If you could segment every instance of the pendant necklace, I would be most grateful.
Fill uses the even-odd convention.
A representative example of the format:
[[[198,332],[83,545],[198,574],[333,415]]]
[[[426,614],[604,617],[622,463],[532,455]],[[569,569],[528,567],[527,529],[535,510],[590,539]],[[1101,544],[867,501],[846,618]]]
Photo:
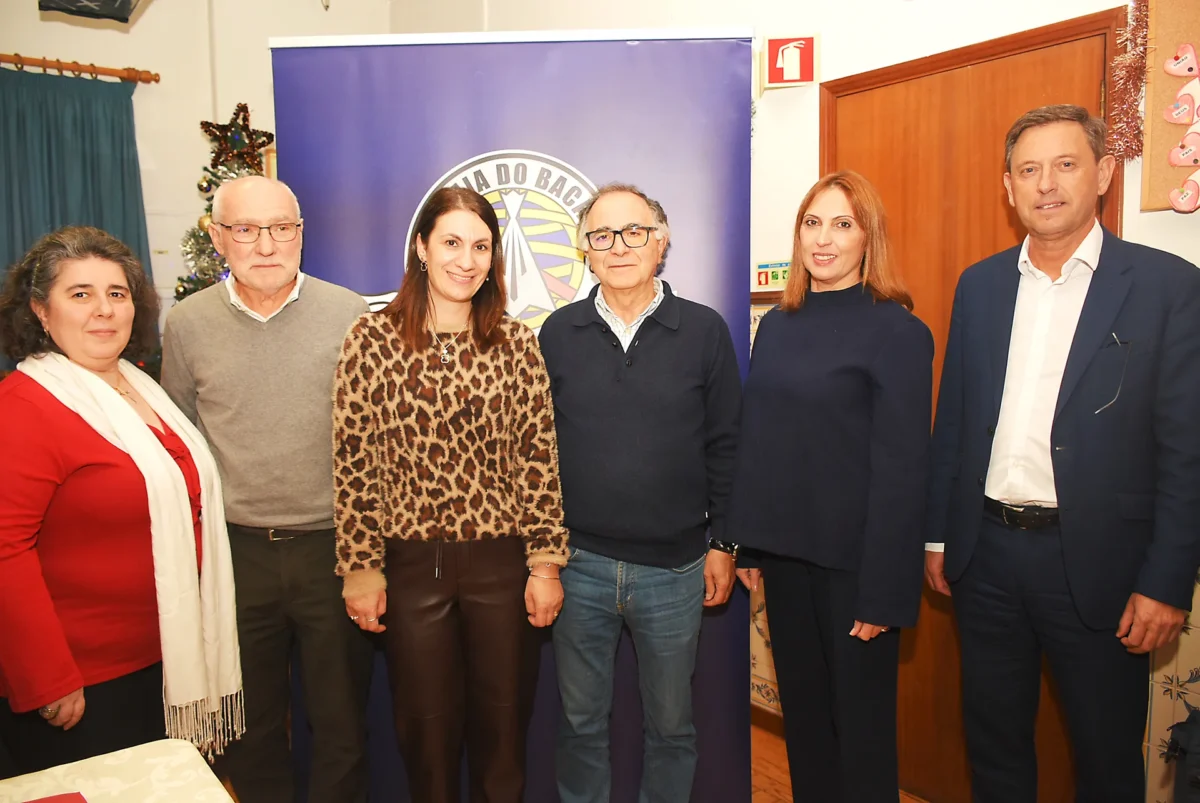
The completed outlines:
[[[453,338],[445,343],[440,339],[431,326],[430,331],[436,346],[440,348],[440,362],[447,365],[451,360],[449,352],[449,346],[455,343],[457,339],[464,329],[454,334]]]
[[[120,387],[123,377],[118,376],[118,380],[116,385],[109,384],[115,391],[123,397],[128,398],[131,396],[131,391],[124,390]]]

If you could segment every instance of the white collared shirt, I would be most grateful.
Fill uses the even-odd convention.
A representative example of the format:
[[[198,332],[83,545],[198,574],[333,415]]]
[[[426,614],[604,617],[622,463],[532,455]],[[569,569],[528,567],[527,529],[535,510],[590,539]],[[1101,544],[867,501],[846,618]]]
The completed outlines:
[[[290,304],[298,299],[300,289],[305,277],[302,272],[298,272],[295,284],[289,295],[281,305],[269,315],[263,316],[246,305],[237,292],[237,283],[232,271],[224,282],[228,291],[230,300],[233,306],[257,321],[265,323],[277,315]]]
[[[627,325],[608,305],[604,298],[604,294],[602,286],[598,291],[595,300],[595,306],[598,313],[609,326],[617,337],[625,351],[627,351],[642,323],[655,312],[662,302],[664,297],[663,285],[660,279],[654,277],[655,296],[645,310],[631,323]]]
[[[1053,281],[1029,261],[1029,237],[1023,244],[1018,261],[1020,276],[1009,348],[1003,395],[985,486],[985,496],[1010,504],[1058,507],[1051,454],[1051,430],[1065,366],[1092,277],[1098,265],[1104,233],[1098,221],[1063,267],[1060,277]]]
[[[1058,507],[1051,453],[1051,430],[1065,366],[1092,277],[1098,265],[1103,241],[1103,229],[1098,221],[1053,281],[1029,260],[1029,237],[1024,240],[1017,264],[1020,276],[1010,339],[1002,400],[985,483],[985,496],[1012,505]],[[942,551],[943,544],[927,543],[927,551]]]

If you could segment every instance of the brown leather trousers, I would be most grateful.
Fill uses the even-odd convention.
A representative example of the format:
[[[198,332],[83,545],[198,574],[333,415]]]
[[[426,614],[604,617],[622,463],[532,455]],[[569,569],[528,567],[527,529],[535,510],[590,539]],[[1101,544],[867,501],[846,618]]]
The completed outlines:
[[[384,639],[397,735],[414,803],[460,803],[460,764],[466,743],[471,803],[519,803],[523,796],[526,734],[537,677],[536,640],[525,610],[524,593],[527,575],[522,539],[508,537],[490,540],[459,542],[414,542],[388,538],[385,572],[388,584]]]

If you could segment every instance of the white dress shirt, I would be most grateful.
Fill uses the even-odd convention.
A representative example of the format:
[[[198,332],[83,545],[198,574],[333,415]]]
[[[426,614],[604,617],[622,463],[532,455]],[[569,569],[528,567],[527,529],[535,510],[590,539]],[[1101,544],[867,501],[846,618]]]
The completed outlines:
[[[1098,221],[1064,266],[1058,279],[1052,280],[1034,265],[1029,258],[1029,237],[1024,240],[1017,265],[1020,275],[1010,339],[1003,394],[985,485],[985,496],[1015,506],[1058,507],[1051,453],[1051,431],[1066,362],[1094,271],[1098,266],[1104,233]],[[943,544],[926,544],[928,551],[941,551]]]
[[[599,315],[607,323],[622,345],[623,349],[627,351],[641,325],[662,303],[664,296],[663,284],[659,278],[654,278],[655,296],[646,309],[631,323],[627,325],[608,305],[604,298],[603,287],[598,290],[595,301],[595,306]]]
[[[298,271],[295,284],[289,295],[281,305],[269,315],[263,316],[246,305],[237,292],[237,282],[231,271],[224,283],[228,291],[231,303],[236,308],[255,320],[265,323],[278,314],[288,305],[298,299],[300,289],[305,277],[303,273]]]

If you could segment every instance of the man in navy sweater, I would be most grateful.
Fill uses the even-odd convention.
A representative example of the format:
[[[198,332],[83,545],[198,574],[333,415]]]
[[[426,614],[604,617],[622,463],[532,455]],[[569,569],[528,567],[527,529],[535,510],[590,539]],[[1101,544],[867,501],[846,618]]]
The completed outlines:
[[[690,690],[703,607],[725,604],[733,587],[737,547],[725,541],[725,516],[735,454],[741,390],[737,361],[727,326],[715,310],[677,297],[659,277],[671,237],[662,206],[631,185],[613,184],[603,186],[582,209],[579,241],[599,282],[588,298],[554,312],[540,329],[541,346],[552,384],[565,517],[571,536],[571,559],[561,577],[567,599],[552,633],[563,709],[557,752],[557,783],[563,803],[607,802],[610,796],[609,729],[616,649],[623,625],[630,628],[637,654],[646,733],[640,800],[688,801],[697,759]]]

